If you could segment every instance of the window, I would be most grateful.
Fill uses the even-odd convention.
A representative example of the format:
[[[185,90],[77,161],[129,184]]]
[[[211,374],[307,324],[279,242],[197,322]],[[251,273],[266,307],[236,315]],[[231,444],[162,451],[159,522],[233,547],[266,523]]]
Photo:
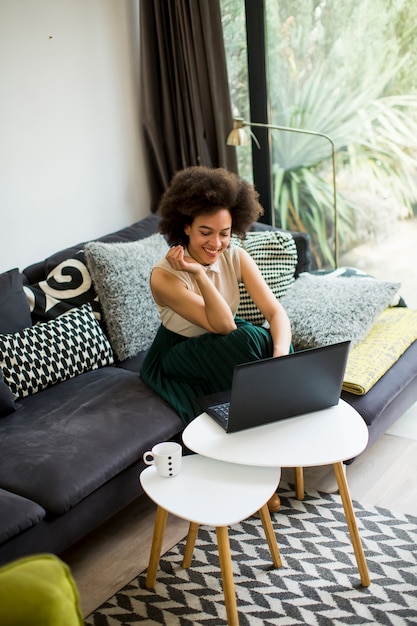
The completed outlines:
[[[222,21],[226,54],[230,94],[232,106],[232,113],[234,118],[250,119],[247,53],[247,46],[245,0],[221,0]],[[253,183],[252,157],[250,148],[237,151],[239,173],[241,177]]]
[[[416,70],[417,50],[413,43],[417,34],[417,4],[412,0],[376,0],[360,2],[351,0],[341,3],[320,0],[221,0],[233,111],[249,120],[319,131],[333,137],[337,151],[337,198],[341,249],[345,250],[381,234],[381,227],[406,215],[412,215],[417,203],[417,74]],[[260,170],[272,184],[271,208],[277,225],[298,230],[305,228],[312,235],[318,266],[332,264],[333,217],[331,151],[325,140],[271,130],[271,146],[262,144],[260,150],[253,148],[253,179],[265,203],[268,199],[255,164],[261,159]],[[248,36],[248,54],[261,63],[266,57],[265,102],[260,102],[265,95],[256,88],[256,64],[247,63],[245,30]],[[238,150],[240,174],[250,180],[250,148]],[[265,23],[265,44],[252,30],[261,12]],[[255,118],[254,108],[265,106],[268,119]]]

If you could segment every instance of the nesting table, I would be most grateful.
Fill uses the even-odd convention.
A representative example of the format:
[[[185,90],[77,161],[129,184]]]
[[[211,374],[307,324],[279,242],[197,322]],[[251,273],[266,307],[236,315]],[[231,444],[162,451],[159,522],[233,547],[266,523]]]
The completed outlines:
[[[198,455],[191,455],[183,457],[181,473],[173,477],[161,477],[153,466],[147,468],[140,475],[140,482],[145,492],[157,505],[156,516],[146,582],[146,588],[152,588],[155,584],[167,516],[171,513],[190,522],[188,535],[182,565],[186,568],[190,566],[199,524],[215,527],[217,539],[220,565],[228,626],[239,626],[238,616],[232,569],[231,553],[227,526],[240,522],[259,511],[274,566],[279,568],[281,560],[267,504],[269,499],[275,491],[279,482],[281,471],[279,467],[258,467],[229,463]]]
[[[281,467],[299,468],[313,466],[332,465],[335,473],[359,573],[362,586],[369,586],[370,578],[342,461],[354,458],[364,450],[368,441],[368,430],[362,417],[346,401],[340,400],[338,405],[323,410],[285,419],[280,421],[234,433],[227,433],[205,413],[201,414],[186,427],[183,433],[183,442],[191,450],[201,455],[224,462],[261,467]]]
[[[362,418],[349,404],[340,399],[338,406],[234,433],[228,434],[204,412],[186,427],[183,433],[184,444],[197,454],[184,457],[181,473],[171,478],[160,477],[155,467],[149,467],[140,474],[142,488],[157,505],[156,517],[146,582],[147,588],[152,588],[155,583],[167,517],[171,513],[190,522],[182,566],[190,567],[199,524],[215,526],[228,625],[235,626],[239,625],[233,578],[228,526],[241,521],[259,511],[274,566],[280,567],[281,559],[267,504],[278,485],[282,467],[298,468],[321,465],[333,465],[362,585],[366,587],[371,583],[342,461],[353,458],[365,449],[368,439],[368,430]]]

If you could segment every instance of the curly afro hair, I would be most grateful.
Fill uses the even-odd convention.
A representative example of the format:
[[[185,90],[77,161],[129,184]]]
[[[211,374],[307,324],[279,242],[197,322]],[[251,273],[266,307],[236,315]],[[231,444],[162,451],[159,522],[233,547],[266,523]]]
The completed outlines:
[[[232,233],[243,239],[251,226],[263,214],[263,210],[258,200],[259,195],[253,186],[241,179],[235,174],[223,168],[210,168],[203,166],[191,166],[176,173],[173,178],[169,187],[162,196],[158,209],[161,219],[159,226],[159,231],[166,236],[170,245],[181,244],[187,246],[188,238],[183,229],[192,223],[196,216],[214,214],[220,209],[228,209],[232,218]]]

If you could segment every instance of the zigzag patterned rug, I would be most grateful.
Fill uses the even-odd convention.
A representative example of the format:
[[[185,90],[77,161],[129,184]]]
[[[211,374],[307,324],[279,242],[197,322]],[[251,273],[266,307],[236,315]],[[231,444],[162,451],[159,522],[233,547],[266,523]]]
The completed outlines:
[[[260,518],[255,516],[229,529],[240,626],[279,626],[306,625],[310,626],[369,625],[409,626],[417,624],[417,517],[392,513],[386,509],[364,506],[354,502],[354,507],[372,582],[369,588],[362,589],[339,495],[309,493],[302,502],[295,499],[289,487],[281,485],[279,491],[282,503],[280,511],[274,515],[274,524],[283,564],[280,569],[273,569]],[[219,626],[227,623],[219,567],[215,531],[201,526],[191,568],[185,571],[181,566],[185,540],[162,556],[155,589],[147,590],[145,586],[145,574],[141,574],[86,619],[85,626],[116,626],[140,624],[144,626]]]

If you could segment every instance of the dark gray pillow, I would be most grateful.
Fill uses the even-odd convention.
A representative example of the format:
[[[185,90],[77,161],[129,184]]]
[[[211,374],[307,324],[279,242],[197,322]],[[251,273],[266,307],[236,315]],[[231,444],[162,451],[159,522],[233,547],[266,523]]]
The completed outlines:
[[[303,273],[296,280],[280,300],[286,311],[291,322],[294,350],[314,348],[347,340],[351,341],[352,346],[364,339],[380,313],[391,304],[401,285],[365,277],[349,277],[319,276]]]
[[[32,323],[29,306],[24,293],[22,276],[18,269],[15,268],[0,274],[0,333],[8,334],[18,332],[28,327],[31,327]],[[16,410],[13,393],[8,385],[4,382],[3,373],[0,367],[0,418],[8,415],[12,413]]]
[[[0,333],[8,334],[17,332],[32,325],[30,309],[23,290],[23,282],[21,272],[16,268],[0,274]]]
[[[8,385],[4,382],[2,370],[0,368],[0,418],[8,415],[12,413],[16,410],[13,393]]]

